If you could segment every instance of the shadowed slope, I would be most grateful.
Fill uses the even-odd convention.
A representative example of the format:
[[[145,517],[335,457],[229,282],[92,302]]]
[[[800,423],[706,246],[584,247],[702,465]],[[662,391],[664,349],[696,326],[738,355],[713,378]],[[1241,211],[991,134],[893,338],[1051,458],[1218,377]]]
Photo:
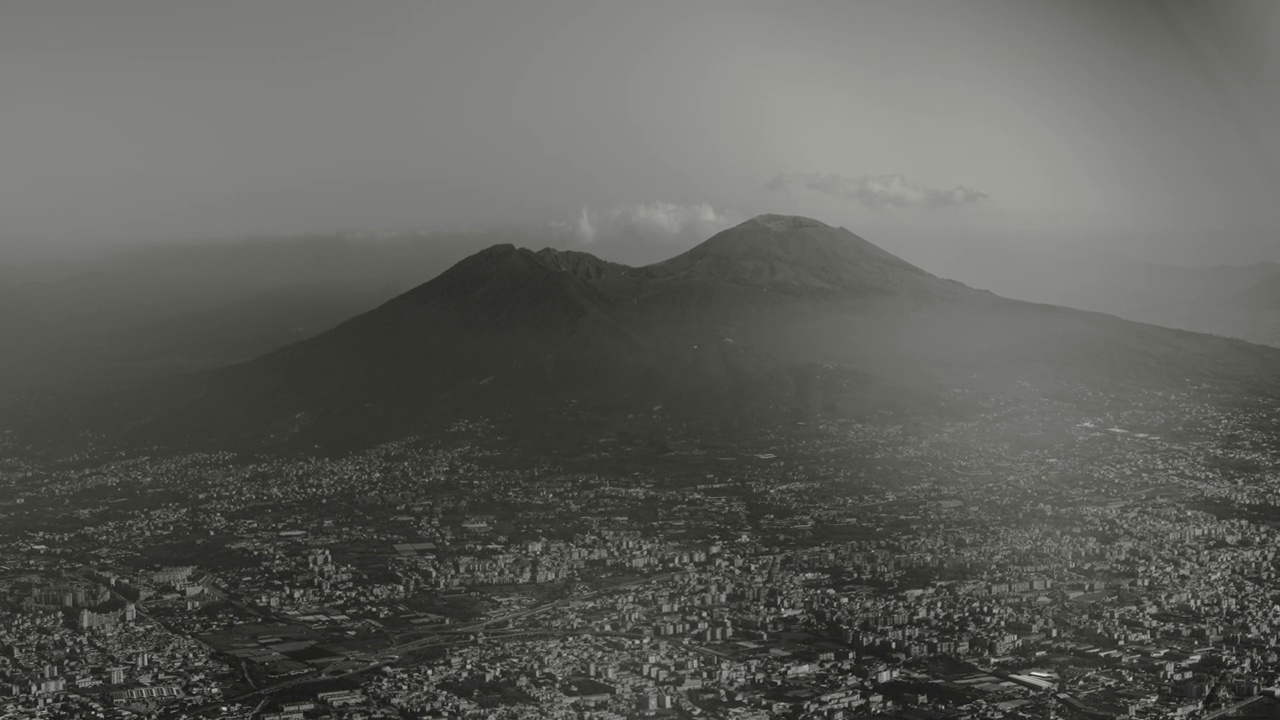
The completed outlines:
[[[1013,301],[930,275],[847,231],[804,218],[764,215],[720,233],[688,252],[658,264],[634,269],[578,253],[496,246],[465,259],[440,276],[324,334],[239,366],[154,386],[141,402],[113,404],[136,440],[270,442],[285,439],[323,443],[393,437],[463,413],[540,416],[571,402],[623,414],[660,404],[691,417],[776,418],[780,410],[855,412],[904,403],[925,403],[956,387],[998,393],[1024,382],[1047,390],[1068,387],[1110,392],[1141,387],[1171,391],[1206,382],[1236,394],[1273,393],[1280,384],[1280,352],[1234,341],[1123,321],[1115,317]]]

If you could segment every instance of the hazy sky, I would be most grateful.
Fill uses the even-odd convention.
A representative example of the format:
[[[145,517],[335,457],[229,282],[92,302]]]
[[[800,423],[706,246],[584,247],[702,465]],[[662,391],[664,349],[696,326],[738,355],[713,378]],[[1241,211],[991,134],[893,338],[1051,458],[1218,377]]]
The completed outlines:
[[[1280,260],[1280,56],[1280,3],[1269,0],[940,0],[752,2],[748,0],[514,1],[156,0],[6,0],[0,8],[0,258],[39,246],[399,227],[452,228],[514,223],[600,242],[618,232],[673,243],[761,212],[803,213],[866,235],[935,243],[1012,242],[1035,248],[1080,241],[1179,262]]]

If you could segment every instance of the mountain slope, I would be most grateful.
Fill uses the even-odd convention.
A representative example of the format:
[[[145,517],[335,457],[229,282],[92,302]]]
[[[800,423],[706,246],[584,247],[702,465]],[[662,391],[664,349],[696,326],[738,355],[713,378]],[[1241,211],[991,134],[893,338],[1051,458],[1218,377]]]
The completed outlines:
[[[1260,311],[1280,314],[1280,272],[1274,272],[1260,279],[1237,297],[1238,301],[1245,307]]]
[[[1206,383],[1233,394],[1274,393],[1280,386],[1280,351],[1224,339],[1129,322],[1110,316],[1009,300],[928,274],[845,230],[805,218],[764,215],[722,232],[679,257],[635,269],[576,253],[495,246],[465,259],[438,277],[325,333],[232,368],[171,380],[131,395],[95,403],[137,442],[307,442],[373,441],[464,414],[515,415],[534,421],[570,404],[623,415],[659,405],[690,418],[779,418],[779,411],[856,412],[929,403],[956,389],[998,394],[1027,384],[1042,391],[1120,392],[1140,388],[1169,391]]]
[[[1270,263],[1189,267],[1148,262],[1068,246],[1053,248],[1030,248],[968,241],[915,247],[914,252],[929,258],[931,270],[973,286],[987,289],[1006,297],[1112,314],[1136,321],[1244,339],[1250,342],[1279,345],[1280,302],[1264,288],[1277,280],[1277,265]],[[913,247],[902,248],[911,256]],[[1256,288],[1241,294],[1242,288]]]
[[[936,278],[847,231],[837,230],[815,220],[791,216],[761,215],[715,236],[684,254],[649,267],[653,276],[667,279],[716,280],[786,288],[867,294],[913,292],[937,287]]]

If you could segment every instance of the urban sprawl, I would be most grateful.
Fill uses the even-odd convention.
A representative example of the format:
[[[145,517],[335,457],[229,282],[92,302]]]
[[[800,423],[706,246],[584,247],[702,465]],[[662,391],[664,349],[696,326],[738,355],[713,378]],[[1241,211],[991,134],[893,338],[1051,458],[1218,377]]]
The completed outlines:
[[[225,453],[115,457],[98,455],[0,463],[0,718],[641,718],[1200,718],[1275,715],[1280,677],[1280,439],[1257,428],[1277,427],[1277,409],[1206,401],[1205,390],[1117,399],[1079,394],[1052,400],[1028,386],[1021,397],[978,398],[956,391],[940,411],[914,417],[799,418],[716,443],[654,409],[625,429],[605,423],[574,452],[534,453],[499,422],[465,421],[434,437],[406,439],[338,458]]]

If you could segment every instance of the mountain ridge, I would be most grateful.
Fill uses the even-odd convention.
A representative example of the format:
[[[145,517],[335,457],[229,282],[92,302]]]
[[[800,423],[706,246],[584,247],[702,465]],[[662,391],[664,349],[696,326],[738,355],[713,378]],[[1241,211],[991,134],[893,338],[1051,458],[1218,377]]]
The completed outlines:
[[[737,226],[724,230],[686,252],[645,268],[656,275],[688,276],[833,291],[850,290],[870,292],[892,290],[884,285],[884,274],[898,272],[902,278],[930,278],[934,276],[902,260],[843,228],[835,228],[807,217],[767,214],[755,217]]]
[[[952,391],[1003,393],[1023,382],[1049,392],[1130,389],[1182,389],[1197,383],[1217,384],[1233,393],[1275,392],[1280,385],[1280,351],[1132,322],[1105,315],[1010,300],[932,275],[842,228],[797,216],[763,215],[722,232],[666,261],[637,268],[611,263],[582,252],[495,245],[461,260],[440,275],[326,332],[238,365],[156,384],[134,397],[113,399],[114,432],[127,427],[131,442],[186,443],[194,442],[309,443],[386,439],[463,414],[517,415],[529,421],[568,404],[626,414],[657,406],[690,418],[775,419],[781,414],[869,412],[908,401],[927,404]]]

